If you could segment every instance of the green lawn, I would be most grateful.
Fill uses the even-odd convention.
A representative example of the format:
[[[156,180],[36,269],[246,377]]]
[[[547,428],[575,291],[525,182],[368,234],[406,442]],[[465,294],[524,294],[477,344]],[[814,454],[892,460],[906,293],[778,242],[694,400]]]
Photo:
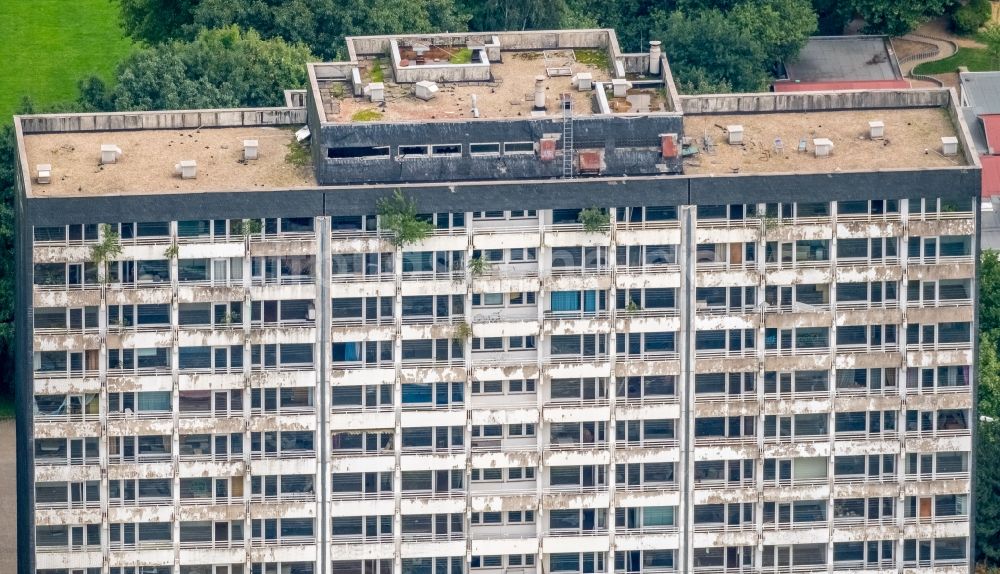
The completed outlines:
[[[0,121],[5,121],[17,108],[23,96],[29,95],[36,104],[45,104],[75,99],[77,81],[86,74],[96,73],[109,80],[118,61],[131,50],[132,43],[122,35],[118,22],[117,5],[113,0],[0,0],[0,60],[3,70],[0,74]]]
[[[989,55],[985,49],[961,47],[954,55],[944,59],[920,64],[913,71],[917,74],[937,74],[955,72],[959,66],[967,66],[970,71],[991,71],[1000,69],[1000,62],[995,58]]]

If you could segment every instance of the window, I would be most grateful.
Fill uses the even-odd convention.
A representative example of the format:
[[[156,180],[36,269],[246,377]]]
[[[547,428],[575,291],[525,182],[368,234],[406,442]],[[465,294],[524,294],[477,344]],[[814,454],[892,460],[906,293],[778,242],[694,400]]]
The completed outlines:
[[[347,147],[327,148],[327,159],[389,159],[389,146],[357,146],[355,147]]]
[[[509,155],[534,153],[534,142],[504,142],[504,154]]]
[[[617,377],[616,382],[616,396],[633,401],[648,401],[667,400],[675,396],[675,377],[671,375],[663,375],[661,376],[627,377]]]
[[[470,154],[475,155],[499,155],[500,151],[500,143],[470,143]]]
[[[437,144],[431,146],[431,155],[438,156],[461,156],[462,152],[462,144]]]

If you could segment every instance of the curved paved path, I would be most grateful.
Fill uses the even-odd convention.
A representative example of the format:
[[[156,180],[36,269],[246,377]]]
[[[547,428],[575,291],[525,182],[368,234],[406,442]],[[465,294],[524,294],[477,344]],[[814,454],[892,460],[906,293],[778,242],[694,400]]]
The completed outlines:
[[[954,55],[957,51],[957,45],[953,42],[946,39],[913,33],[902,36],[902,39],[936,46],[938,49],[938,53],[932,56],[914,59],[900,64],[900,68],[904,77],[910,77],[914,68],[920,64],[926,62],[940,60]]]

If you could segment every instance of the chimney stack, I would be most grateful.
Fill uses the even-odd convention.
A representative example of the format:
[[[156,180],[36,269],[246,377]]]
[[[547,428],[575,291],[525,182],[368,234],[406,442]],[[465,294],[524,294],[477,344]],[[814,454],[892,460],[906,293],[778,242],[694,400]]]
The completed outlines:
[[[545,88],[544,83],[545,77],[541,75],[535,76],[534,99],[534,103],[533,110],[545,110],[546,105]]]
[[[655,76],[660,74],[661,41],[649,41],[649,74]]]

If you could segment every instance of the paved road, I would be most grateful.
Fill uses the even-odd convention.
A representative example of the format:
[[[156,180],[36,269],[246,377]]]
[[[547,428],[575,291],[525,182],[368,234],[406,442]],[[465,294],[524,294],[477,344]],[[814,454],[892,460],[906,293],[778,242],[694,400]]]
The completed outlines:
[[[14,526],[16,522],[16,508],[15,425],[13,420],[1,420],[0,425],[0,573],[12,573],[16,571],[16,530]]]

